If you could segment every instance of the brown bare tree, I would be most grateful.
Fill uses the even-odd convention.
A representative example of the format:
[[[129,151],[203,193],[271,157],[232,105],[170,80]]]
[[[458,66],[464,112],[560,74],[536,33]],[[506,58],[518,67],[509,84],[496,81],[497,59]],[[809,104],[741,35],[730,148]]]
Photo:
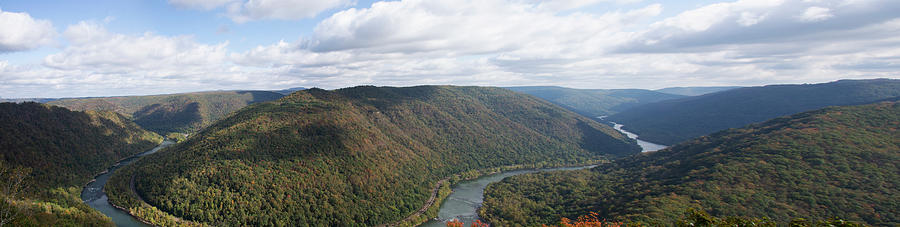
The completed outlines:
[[[0,204],[0,226],[6,225],[18,218],[25,206],[15,204],[16,201],[22,200],[28,187],[25,180],[29,175],[30,169],[19,167],[11,167],[0,162],[0,199],[2,199],[2,204]]]

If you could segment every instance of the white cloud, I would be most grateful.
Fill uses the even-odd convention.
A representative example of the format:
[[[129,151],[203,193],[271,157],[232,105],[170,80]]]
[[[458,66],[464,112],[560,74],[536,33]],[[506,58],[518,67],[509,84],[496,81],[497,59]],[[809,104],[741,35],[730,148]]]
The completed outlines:
[[[829,8],[819,7],[814,6],[806,9],[803,13],[799,18],[801,21],[808,22],[816,22],[825,20],[834,16]]]
[[[225,5],[232,2],[237,0],[168,0],[169,3],[178,7],[185,8],[189,8],[207,10],[211,10]]]
[[[349,6],[355,3],[351,0],[245,0],[169,0],[169,3],[178,7],[207,10],[212,10],[217,8],[224,7],[227,16],[235,22],[240,23],[256,20],[270,19],[287,20],[296,20],[314,17],[323,11],[336,8]]]
[[[311,39],[305,40],[304,45],[311,50],[321,52],[348,50],[383,53],[406,53],[439,52],[451,55],[480,54],[535,48],[554,49],[562,52],[569,43],[596,44],[579,50],[596,50],[616,44],[615,34],[622,32],[623,28],[639,21],[660,14],[661,5],[651,5],[641,9],[627,12],[613,12],[601,15],[578,13],[562,16],[553,11],[541,10],[535,5],[500,0],[460,1],[434,0],[430,1],[409,0],[397,2],[380,2],[367,9],[349,9],[335,14],[318,24]]]
[[[189,36],[164,36],[147,33],[136,35],[119,34],[111,32],[98,23],[88,22],[81,22],[67,28],[64,34],[69,44],[60,52],[47,56],[42,65],[3,65],[0,69],[0,88],[15,88],[13,93],[0,93],[3,97],[93,96],[108,95],[151,94],[165,92],[178,92],[219,89],[228,89],[238,86],[247,89],[261,89],[285,82],[297,82],[296,78],[280,78],[268,69],[254,69],[236,66],[230,62],[227,56],[227,42],[213,45],[197,43]]]
[[[252,20],[267,19],[271,19],[294,20],[313,17],[323,11],[334,8],[347,6],[351,4],[350,0],[250,0],[243,3],[231,3],[227,8],[229,17],[236,22],[240,23]]]
[[[193,41],[191,37],[187,36],[166,37],[147,33],[140,35],[132,35],[116,34],[109,32],[100,24],[83,21],[77,24],[69,26],[63,34],[69,41],[69,45],[61,52],[47,56],[44,61],[44,65],[49,67],[68,70],[89,70],[99,73],[117,73],[141,70],[160,72],[177,69],[192,69],[203,70],[212,65],[223,62],[226,57],[226,50],[227,42],[215,45],[199,44]]]
[[[67,94],[98,95],[94,89],[114,94],[159,93],[161,88],[183,91],[219,89],[271,89],[295,86],[312,86],[335,88],[365,84],[400,86],[423,84],[487,85],[498,86],[525,85],[555,85],[585,88],[658,88],[671,86],[722,85],[749,85],[824,82],[844,78],[895,77],[900,67],[900,18],[900,6],[888,0],[831,0],[737,1],[706,5],[665,18],[658,18],[664,6],[659,4],[629,5],[628,9],[594,13],[579,8],[605,0],[570,0],[557,2],[552,7],[546,2],[527,0],[405,0],[375,3],[369,8],[343,10],[322,20],[310,34],[293,41],[280,41],[241,52],[228,52],[228,43],[200,44],[189,36],[164,36],[153,34],[116,34],[95,23],[80,23],[69,27],[64,33],[69,45],[60,52],[47,57],[43,65],[33,66],[0,62],[0,97],[17,96],[3,90],[13,88],[20,93],[53,91]],[[822,23],[811,23],[797,19],[812,7],[827,8],[829,17]]]
[[[846,59],[873,59],[856,55],[887,46],[896,46],[897,36],[881,23],[898,17],[886,1],[872,0],[850,4],[836,1],[741,1],[712,4],[660,20],[640,29],[644,21],[654,18],[662,11],[662,5],[651,5],[631,11],[612,11],[604,14],[558,13],[596,1],[565,1],[558,3],[570,6],[547,7],[541,2],[491,0],[485,1],[430,1],[409,0],[396,2],[379,2],[366,9],[349,9],[337,13],[319,23],[313,34],[294,43],[282,42],[231,55],[233,60],[241,65],[282,69],[284,75],[307,78],[326,87],[339,87],[365,83],[388,85],[408,85],[438,81],[456,84],[524,85],[545,84],[581,87],[659,87],[681,85],[761,84],[779,82],[822,82],[843,77],[880,77],[891,76],[882,71],[865,74],[846,69]],[[844,24],[833,26],[810,27],[804,23],[796,22],[795,17],[809,7],[834,7],[839,5],[844,9],[833,12],[833,20],[841,20]],[[490,78],[482,80],[461,76],[467,74]],[[874,15],[860,20],[856,15]],[[818,52],[827,46],[831,52]],[[900,55],[898,48],[886,48],[891,50]],[[883,68],[898,64],[881,64]]]
[[[46,20],[37,20],[33,18],[27,13],[5,12],[0,9],[0,53],[9,52],[21,51],[33,49],[53,42],[56,34],[51,22]]]
[[[720,49],[725,45],[740,45],[756,43],[766,43],[779,44],[790,43],[804,47],[815,47],[804,43],[793,43],[800,39],[806,39],[815,36],[823,40],[837,37],[823,37],[818,34],[834,31],[845,31],[876,24],[900,17],[896,12],[900,10],[900,6],[888,0],[857,0],[851,4],[845,1],[830,0],[802,1],[766,1],[742,0],[740,1],[714,4],[687,11],[655,23],[643,31],[640,36],[629,44],[620,47],[623,52],[666,52],[689,51],[706,51]],[[836,23],[807,23],[833,18]],[[861,39],[871,35],[859,34]],[[839,10],[829,10],[830,8],[839,6]]]
[[[742,12],[737,22],[742,26],[746,26],[745,27],[754,25],[765,19],[766,15],[767,14],[759,14],[748,12]]]

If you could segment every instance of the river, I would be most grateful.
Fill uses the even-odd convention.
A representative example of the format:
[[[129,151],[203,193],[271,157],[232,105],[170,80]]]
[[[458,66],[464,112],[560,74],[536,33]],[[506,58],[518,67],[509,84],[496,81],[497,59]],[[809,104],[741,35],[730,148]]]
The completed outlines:
[[[660,150],[665,148],[668,146],[653,143],[646,141],[640,140],[638,135],[627,131],[622,128],[624,125],[609,121],[606,121],[613,124],[613,128],[624,134],[629,138],[636,140],[638,145],[642,148],[642,152],[647,152]],[[600,116],[599,119],[604,121],[606,116]]]
[[[107,172],[97,176],[94,181],[86,185],[83,190],[81,196],[82,200],[91,207],[110,217],[116,226],[124,227],[139,226],[143,227],[147,225],[139,221],[127,213],[112,206],[108,203],[108,198],[103,189],[109,178],[117,169],[130,164],[139,158],[156,152],[161,149],[175,143],[167,140],[156,147],[150,150],[135,155],[125,159],[108,168]]]
[[[488,184],[499,181],[507,177],[521,174],[539,172],[565,170],[572,170],[589,168],[594,166],[583,166],[581,167],[568,167],[534,170],[520,170],[504,172],[483,176],[473,180],[464,181],[457,184],[452,187],[452,192],[441,205],[438,214],[438,220],[431,220],[419,226],[422,227],[442,227],[446,226],[446,222],[457,218],[468,226],[476,220],[480,220],[477,214],[477,210],[483,202],[484,196],[484,189]]]
[[[621,132],[630,138],[631,138],[636,140],[638,145],[642,148],[642,152],[647,152],[660,150],[665,148],[668,146],[653,143],[645,141],[639,139],[638,135],[635,134],[622,129],[623,125],[613,122],[609,122],[615,125],[614,126],[613,128]]]

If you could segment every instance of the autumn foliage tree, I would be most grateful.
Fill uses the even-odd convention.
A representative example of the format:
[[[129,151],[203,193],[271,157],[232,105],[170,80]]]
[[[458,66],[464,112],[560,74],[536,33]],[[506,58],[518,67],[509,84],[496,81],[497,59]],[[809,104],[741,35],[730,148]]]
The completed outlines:
[[[453,220],[446,222],[446,226],[449,227],[464,227],[464,223],[461,221],[457,219],[453,219]],[[471,224],[470,227],[489,227],[490,225],[486,223],[481,222],[480,220],[477,220]]]
[[[626,226],[621,222],[609,222],[605,219],[601,219],[600,215],[595,212],[590,212],[589,214],[583,215],[577,218],[574,222],[570,219],[563,217],[557,225],[557,226],[562,227],[617,227]],[[541,225],[545,227],[550,227],[545,225]]]

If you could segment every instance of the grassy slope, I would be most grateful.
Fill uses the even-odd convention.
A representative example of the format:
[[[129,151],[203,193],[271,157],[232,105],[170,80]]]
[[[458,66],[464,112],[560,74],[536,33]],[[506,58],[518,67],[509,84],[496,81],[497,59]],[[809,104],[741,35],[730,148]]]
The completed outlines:
[[[52,225],[77,224],[111,224],[106,217],[81,202],[79,197],[81,186],[88,182],[92,177],[120,159],[151,148],[163,140],[161,136],[142,129],[124,117],[114,112],[80,112],[34,103],[0,103],[0,165],[7,167],[24,167],[30,169],[27,200],[17,202],[18,205],[29,207],[29,217],[20,220],[14,225]]]
[[[889,98],[900,96],[900,80],[877,79],[875,80],[848,80],[819,84],[789,85],[776,85],[741,88],[687,98],[658,102],[632,108],[609,117],[610,120],[626,125],[625,129],[640,135],[641,139],[661,144],[670,145],[703,135],[730,128],[741,127],[748,124],[764,121],[772,118],[838,105],[854,105],[870,103]]]
[[[593,211],[606,219],[671,223],[689,208],[705,210],[716,216],[732,216],[769,217],[782,222],[795,218],[826,219],[836,217],[878,225],[900,225],[900,154],[900,102],[886,102],[861,106],[836,107],[793,115],[742,128],[723,131],[680,144],[668,149],[618,160],[611,164],[584,171],[531,174],[512,177],[488,187],[483,211],[493,223],[554,223],[562,216],[570,218]]]
[[[205,127],[239,109],[253,103],[274,100],[284,96],[275,92],[263,91],[216,91],[163,95],[110,97],[100,98],[84,98],[64,99],[48,102],[48,104],[66,107],[75,110],[97,110],[114,111],[132,118],[134,122],[149,130],[165,135],[170,132],[188,133],[193,132]]]
[[[566,164],[635,153],[639,150],[635,143],[606,126],[533,97],[497,88],[432,86],[406,88],[358,87],[329,91],[314,89],[297,92],[280,100],[252,105],[215,124],[189,139],[129,167],[137,174],[137,191],[153,205],[176,216],[216,225],[296,225],[304,223],[334,225],[375,225],[397,221],[421,207],[431,193],[431,189],[439,179],[470,170],[519,164],[533,166]]]

